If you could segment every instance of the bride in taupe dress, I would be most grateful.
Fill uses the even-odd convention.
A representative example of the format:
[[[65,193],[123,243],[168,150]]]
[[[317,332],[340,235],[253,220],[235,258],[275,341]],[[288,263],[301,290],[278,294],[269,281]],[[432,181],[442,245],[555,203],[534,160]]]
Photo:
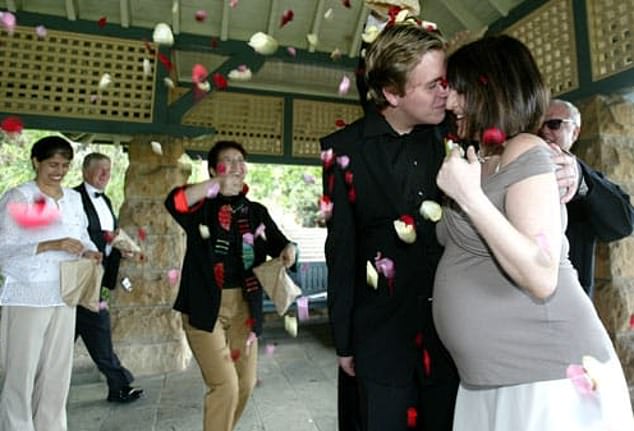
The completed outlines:
[[[547,145],[534,134],[540,125],[548,102],[548,92],[528,48],[508,35],[483,38],[461,48],[448,59],[448,76],[450,91],[447,107],[454,115],[460,138],[480,141],[480,155],[470,146],[464,159],[455,148],[438,173],[437,184],[451,198],[437,227],[437,235],[446,248],[436,273],[433,303],[434,319],[439,335],[455,361],[461,377],[453,430],[537,431],[562,430],[634,430],[634,421],[624,376],[611,342],[592,304],[579,284],[576,272],[567,258],[568,244],[564,234],[567,221],[566,206],[560,203],[554,163]]]

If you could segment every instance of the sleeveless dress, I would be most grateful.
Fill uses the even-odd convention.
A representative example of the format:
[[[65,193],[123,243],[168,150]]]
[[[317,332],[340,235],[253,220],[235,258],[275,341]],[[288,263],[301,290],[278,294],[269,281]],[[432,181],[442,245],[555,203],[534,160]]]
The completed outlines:
[[[445,250],[436,273],[433,302],[434,321],[439,335],[455,361],[461,379],[453,430],[536,430],[583,430],[606,429],[607,420],[614,424],[614,430],[634,430],[634,422],[624,377],[610,340],[591,302],[580,286],[576,272],[568,260],[568,243],[565,237],[566,213],[562,204],[562,242],[558,283],[555,292],[544,300],[535,299],[518,286],[505,274],[468,218],[456,205],[443,207],[443,216],[437,227],[437,235]],[[481,182],[484,192],[499,211],[505,214],[505,196],[509,186],[532,176],[555,171],[550,151],[546,146],[537,146],[525,152]],[[604,364],[607,376],[592,394],[582,394],[566,375],[568,365],[581,363],[586,354]]]

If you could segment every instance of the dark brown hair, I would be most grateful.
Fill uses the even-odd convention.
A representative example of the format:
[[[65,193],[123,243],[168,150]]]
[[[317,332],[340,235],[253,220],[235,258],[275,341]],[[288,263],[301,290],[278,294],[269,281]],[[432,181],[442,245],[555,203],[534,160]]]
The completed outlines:
[[[522,132],[536,133],[542,123],[549,102],[549,94],[537,65],[528,48],[518,40],[506,35],[486,37],[461,47],[449,57],[447,69],[448,85],[464,97],[465,132],[468,139],[477,139],[481,141],[482,134],[485,129],[494,127],[500,129],[509,137]]]
[[[370,98],[377,108],[382,109],[389,105],[383,94],[383,88],[390,88],[393,92],[403,96],[410,73],[417,66],[424,55],[431,50],[445,50],[445,42],[438,33],[429,31],[417,25],[407,23],[391,25],[385,28],[367,50],[365,58],[366,63],[365,78]]]
[[[48,136],[40,139],[34,143],[31,149],[31,159],[35,158],[39,162],[46,160],[58,154],[70,162],[73,159],[74,153],[72,146],[67,140],[59,136]]]

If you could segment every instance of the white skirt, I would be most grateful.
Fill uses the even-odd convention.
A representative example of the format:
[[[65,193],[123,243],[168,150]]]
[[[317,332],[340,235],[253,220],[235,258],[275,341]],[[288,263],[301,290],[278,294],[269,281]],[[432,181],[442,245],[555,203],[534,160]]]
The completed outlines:
[[[634,431],[634,419],[628,390],[618,358],[605,363],[605,373],[594,392],[590,394],[582,394],[569,378],[488,389],[471,389],[460,385],[457,397],[453,431]]]

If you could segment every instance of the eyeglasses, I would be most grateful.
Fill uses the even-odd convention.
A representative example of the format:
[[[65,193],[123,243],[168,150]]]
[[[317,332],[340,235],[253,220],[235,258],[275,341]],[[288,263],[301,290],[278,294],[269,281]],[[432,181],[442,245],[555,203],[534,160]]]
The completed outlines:
[[[548,129],[553,130],[559,130],[561,127],[562,123],[566,122],[567,123],[573,123],[573,119],[550,119],[545,121],[544,120],[543,126],[546,126]]]

